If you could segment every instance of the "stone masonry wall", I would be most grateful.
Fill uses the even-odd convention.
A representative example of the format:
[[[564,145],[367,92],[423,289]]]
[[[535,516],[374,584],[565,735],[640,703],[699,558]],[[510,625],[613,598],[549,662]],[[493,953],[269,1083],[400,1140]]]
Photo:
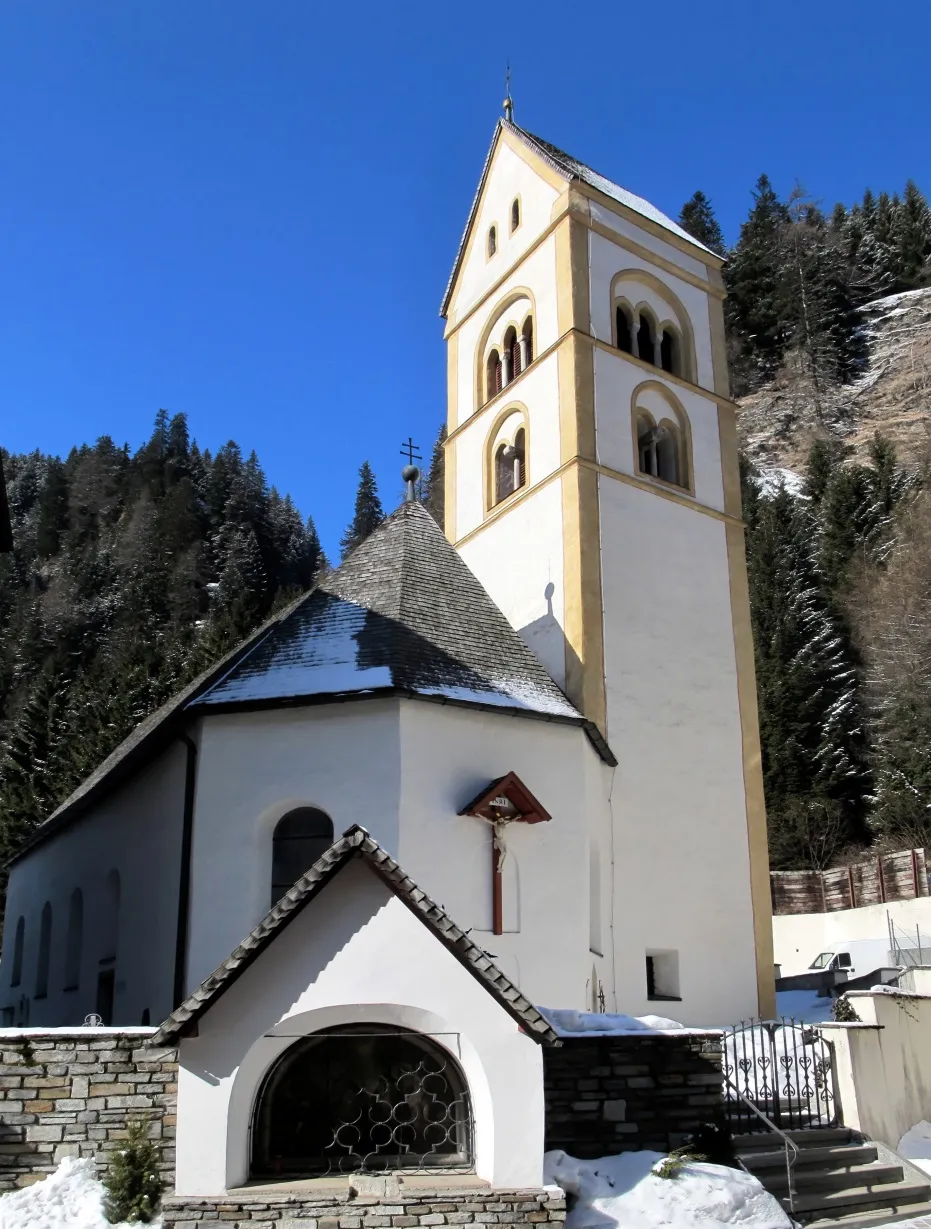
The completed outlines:
[[[667,1151],[680,1145],[700,1123],[723,1115],[722,1037],[717,1034],[640,1034],[624,1036],[565,1038],[562,1047],[544,1047],[545,1149],[561,1149],[581,1159],[640,1149]]]
[[[108,1154],[125,1138],[127,1121],[138,1116],[148,1122],[148,1135],[159,1143],[160,1167],[168,1190],[173,1184],[177,1081],[177,1050],[145,1048],[146,1039],[154,1030],[114,1030],[89,1028],[71,1031],[1,1030],[0,1040],[0,1192],[31,1184],[53,1171],[64,1156],[96,1156],[100,1172],[106,1171]]]
[[[225,1229],[417,1229],[438,1226],[468,1226],[472,1229],[492,1229],[499,1226],[529,1225],[536,1226],[557,1225],[561,1229],[566,1217],[566,1201],[561,1191],[536,1189],[504,1191],[473,1187],[420,1190],[416,1194],[402,1190],[395,1198],[361,1195],[339,1199],[308,1196],[307,1192],[275,1195],[270,1191],[245,1192],[217,1199],[165,1197],[162,1208],[164,1229],[188,1229],[201,1222],[222,1223]]]

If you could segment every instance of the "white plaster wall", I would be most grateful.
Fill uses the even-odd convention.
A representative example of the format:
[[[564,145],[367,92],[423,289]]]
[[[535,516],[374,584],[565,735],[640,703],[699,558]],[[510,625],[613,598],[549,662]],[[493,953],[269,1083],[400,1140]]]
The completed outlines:
[[[931,963],[931,896],[824,913],[797,915],[774,915],[773,920],[774,958],[784,976],[804,972],[820,952],[839,948],[847,941],[873,940],[887,943],[889,916],[896,925],[899,944],[903,947],[919,946],[919,937]]]
[[[503,337],[505,323],[517,314],[517,308],[507,302],[521,287],[531,291],[534,311],[534,355],[540,355],[558,339],[556,259],[555,236],[550,236],[461,326],[458,336],[456,387],[457,391],[458,424],[465,422],[483,406],[476,404],[476,387],[477,371],[483,373],[488,346],[482,344],[483,334],[490,325],[492,338]],[[514,383],[515,394],[532,371],[532,367]]]
[[[29,1026],[79,1025],[96,1007],[97,978],[109,939],[103,932],[106,922],[107,874],[116,868],[122,881],[115,982],[114,1025],[138,1025],[146,1008],[155,1024],[172,1010],[172,1002],[186,755],[184,745],[175,743],[127,785],[110,795],[79,819],[13,865],[7,892],[0,985],[0,1006],[15,1008],[18,1023],[26,996]],[[64,992],[69,900],[76,887],[83,892],[83,942],[78,989]],[[49,993],[45,999],[35,999],[41,913],[46,900],[52,905]],[[22,985],[10,987],[16,926],[20,915],[26,918]]]
[[[358,822],[390,851],[397,847],[397,802],[401,772],[397,700],[366,701],[231,714],[212,714],[203,726],[196,798],[192,869],[192,898],[187,985],[192,990],[227,957],[269,910],[273,829],[279,817],[297,805],[313,805],[330,815],[336,836]]]
[[[861,1027],[825,1028],[825,1035],[834,1043],[836,1083],[844,1124],[896,1150],[900,1137],[919,1121],[931,1119],[931,998],[918,996],[873,995],[856,991],[850,993],[850,1000],[863,1024],[880,1027]]]
[[[591,329],[594,336],[608,345],[612,344],[611,283],[617,273],[628,270],[641,270],[652,275],[669,287],[682,303],[692,324],[695,340],[698,383],[701,387],[713,389],[714,385],[709,314],[707,296],[704,290],[673,275],[645,259],[626,250],[600,234],[589,232],[591,313]],[[671,247],[669,259],[685,268],[690,268],[691,258]],[[650,237],[638,230],[634,236],[641,243],[641,236]],[[642,298],[647,298],[645,287]]]
[[[444,710],[445,721],[438,722],[430,706],[411,701],[402,707],[402,816],[398,860],[418,884],[428,889],[462,927],[472,927],[477,943],[495,955],[497,963],[534,1003],[584,1007],[584,984],[590,973],[588,934],[588,827],[597,820],[605,821],[605,772],[586,773],[598,757],[581,728],[464,710]],[[503,885],[505,927],[519,923],[519,930],[496,937],[491,932],[491,829],[480,820],[457,814],[489,781],[514,770],[553,817],[535,825],[516,823],[508,826]]]
[[[299,1036],[339,1024],[364,1022],[396,1024],[432,1033],[460,1062],[469,1086],[475,1120],[476,1173],[498,1187],[540,1186],[542,1179],[543,1129],[542,1055],[539,1047],[430,932],[362,863],[347,866],[271,945],[200,1021],[199,1036],[181,1041],[180,1054],[176,1191],[182,1195],[215,1195],[244,1182],[248,1175],[248,1133],[258,1089],[273,1060]]]
[[[496,422],[513,405],[522,405],[527,409],[529,427],[526,462],[526,485],[532,486],[557,469],[561,462],[559,424],[558,356],[554,351],[531,367],[467,425],[453,443],[456,453],[456,535],[461,538],[482,524],[485,514],[486,457]]]
[[[513,626],[517,629],[557,683],[564,686],[565,663],[562,510],[561,482],[554,481],[529,494],[504,515],[490,523],[460,548],[460,554]],[[535,434],[531,431],[531,449],[535,448]]]
[[[680,248],[660,238],[631,220],[621,217],[611,210],[592,201],[591,206],[591,215],[593,219],[607,228],[670,261],[677,264],[695,276],[707,281],[707,269],[702,261],[683,252]]]
[[[724,525],[717,520],[602,475],[599,479],[604,594],[608,740],[619,761],[613,792],[616,880],[614,901],[619,1009],[637,1015],[657,1007],[646,999],[645,956],[650,949],[679,952],[682,1003],[663,1004],[662,1013],[692,1025],[723,1025],[755,1014],[757,996],[740,719]]]
[[[594,349],[597,458],[600,463],[625,474],[637,475],[632,428],[632,397],[636,388],[646,380],[652,379],[667,386],[688,415],[692,440],[692,469],[696,501],[720,511],[724,510],[724,498],[717,407],[714,402],[664,380],[662,373],[648,374],[622,356]],[[674,420],[675,416],[661,394],[647,390],[638,395],[638,401],[656,415]]]
[[[474,226],[474,240],[460,273],[459,285],[450,306],[451,315],[459,318],[474,305],[525,251],[549,224],[553,205],[560,194],[501,140],[487,180]],[[519,194],[521,198],[522,222],[516,232],[510,233],[511,202]],[[497,253],[490,260],[486,258],[488,229],[493,223],[497,228]]]

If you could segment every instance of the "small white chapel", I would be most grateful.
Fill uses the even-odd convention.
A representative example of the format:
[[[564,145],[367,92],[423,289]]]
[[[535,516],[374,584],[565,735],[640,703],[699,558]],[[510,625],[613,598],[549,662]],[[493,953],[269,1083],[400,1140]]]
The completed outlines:
[[[89,1016],[112,1026],[160,1026],[155,1041],[180,1046],[177,1190],[212,1195],[258,1176],[346,1171],[363,1155],[388,1155],[406,1130],[420,1156],[469,1168],[497,1186],[539,1186],[543,1123],[540,1046],[555,1039],[548,1009],[664,1016],[695,1027],[774,1013],[770,889],[734,407],[728,391],[720,259],[652,205],[515,124],[509,100],[495,130],[441,306],[449,364],[444,531],[412,496],[336,569],[138,727],[36,832],[11,866],[0,968],[0,1009],[5,1027],[80,1026]],[[367,1090],[412,1078],[417,1072],[417,1119],[348,1139],[339,1115],[342,1081]]]

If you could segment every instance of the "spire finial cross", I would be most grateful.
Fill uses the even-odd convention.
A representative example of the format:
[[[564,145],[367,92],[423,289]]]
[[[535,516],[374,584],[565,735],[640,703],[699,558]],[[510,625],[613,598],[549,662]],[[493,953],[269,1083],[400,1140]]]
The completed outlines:
[[[503,104],[505,119],[509,122],[513,122],[513,101],[511,97],[510,87],[511,77],[509,59],[506,64],[506,95]]]
[[[408,440],[402,446],[400,450],[401,454],[406,456],[409,464],[413,464],[415,460],[421,460],[422,458],[418,446],[413,443],[412,437],[409,436]]]

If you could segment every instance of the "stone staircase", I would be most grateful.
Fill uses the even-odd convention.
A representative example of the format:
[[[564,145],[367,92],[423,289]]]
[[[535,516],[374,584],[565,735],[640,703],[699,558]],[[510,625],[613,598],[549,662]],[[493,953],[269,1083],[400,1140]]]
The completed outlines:
[[[785,1149],[781,1137],[771,1132],[735,1135],[733,1141],[739,1159],[783,1205],[788,1214],[811,1229],[832,1226],[856,1229],[878,1226],[931,1213],[931,1180],[883,1145],[867,1139],[848,1128],[836,1127],[787,1131],[799,1150],[793,1169],[796,1194],[794,1210],[789,1207]]]

